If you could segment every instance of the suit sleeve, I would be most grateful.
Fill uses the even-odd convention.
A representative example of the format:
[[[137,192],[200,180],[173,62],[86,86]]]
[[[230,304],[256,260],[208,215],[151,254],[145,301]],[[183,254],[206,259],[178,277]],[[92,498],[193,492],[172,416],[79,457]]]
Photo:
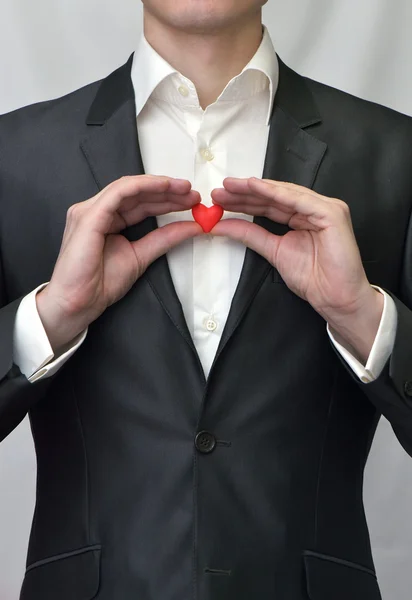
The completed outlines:
[[[408,454],[412,457],[412,217],[411,217],[406,241],[399,293],[399,298],[390,290],[384,289],[394,300],[398,315],[395,341],[393,351],[380,376],[374,381],[370,383],[362,383],[336,349],[335,350],[344,367],[376,407],[390,422],[398,439]]]
[[[36,383],[30,383],[13,361],[14,326],[18,308],[22,299],[21,298],[7,305],[7,300],[2,262],[0,252],[0,442],[23,420],[31,406],[44,396],[50,383],[50,379],[40,381]]]

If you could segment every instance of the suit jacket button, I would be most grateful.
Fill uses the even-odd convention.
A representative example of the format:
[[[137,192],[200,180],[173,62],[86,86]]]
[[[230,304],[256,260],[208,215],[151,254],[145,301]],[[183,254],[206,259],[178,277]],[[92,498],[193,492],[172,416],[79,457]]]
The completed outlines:
[[[406,396],[411,397],[412,397],[412,381],[406,381],[404,387],[404,389]]]
[[[214,435],[206,431],[201,431],[196,435],[195,442],[196,449],[201,453],[207,454],[213,451],[216,445],[216,439]]]

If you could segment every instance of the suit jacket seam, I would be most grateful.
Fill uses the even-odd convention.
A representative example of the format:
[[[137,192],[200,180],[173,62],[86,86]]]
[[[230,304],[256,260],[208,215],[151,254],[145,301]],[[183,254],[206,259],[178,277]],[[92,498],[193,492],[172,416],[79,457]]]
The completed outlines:
[[[326,426],[325,424],[325,429],[320,458],[316,489],[315,510],[314,533],[314,547],[317,548],[318,534],[318,523],[319,503],[320,489],[324,457],[331,416],[335,398],[335,393],[339,376],[339,366],[337,363],[335,367],[335,373],[330,398]]]
[[[193,599],[197,600],[198,596],[197,589],[197,560],[198,538],[198,533],[197,520],[198,516],[197,501],[198,491],[197,487],[198,483],[198,477],[197,473],[198,467],[198,458],[195,450],[193,454],[193,571],[192,575],[193,587]]]
[[[89,467],[87,449],[85,437],[84,432],[84,428],[76,393],[74,386],[73,379],[71,379],[71,387],[73,402],[74,402],[78,420],[80,428],[80,433],[82,442],[85,465],[85,482],[86,514],[86,527],[87,543],[90,544],[90,511],[89,488]]]
[[[99,191],[101,191],[104,189],[100,183],[100,182],[94,169],[92,160],[87,148],[87,139],[88,138],[84,139],[80,142],[80,147],[83,154],[90,168],[92,175],[93,178],[96,184]],[[105,123],[100,127],[107,128],[106,123]]]
[[[3,232],[2,224],[3,220],[2,215],[2,204],[0,201],[0,281],[2,281],[3,291],[4,291],[5,303],[2,307],[0,304],[0,308],[7,306],[10,302],[9,296],[7,292],[6,283],[6,275],[4,267],[4,262],[2,257],[3,255],[3,249],[1,241],[2,241],[2,230]],[[1,193],[1,187],[0,190]]]

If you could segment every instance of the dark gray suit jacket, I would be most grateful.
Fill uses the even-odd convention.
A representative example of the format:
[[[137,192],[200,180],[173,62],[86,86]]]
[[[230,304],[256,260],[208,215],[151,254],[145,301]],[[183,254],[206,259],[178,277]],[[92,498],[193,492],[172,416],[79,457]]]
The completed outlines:
[[[335,351],[327,336],[325,322],[309,305],[290,292],[275,269],[261,257],[249,250],[210,376],[205,378],[173,286],[165,256],[154,263],[123,299],[92,324],[84,345],[55,377],[31,385],[13,364],[12,339],[15,314],[22,297],[50,277],[60,246],[67,209],[123,175],[144,173],[136,131],[135,109],[129,62],[107,78],[59,99],[21,109],[0,118],[0,300],[0,438],[7,436],[29,411],[38,459],[37,501],[28,555],[28,567],[21,596],[23,600],[322,600],[379,600],[380,594],[374,570],[362,500],[363,471],[380,413],[388,417],[403,447],[412,455],[412,123],[409,118],[303,78],[281,63],[280,84],[273,113],[264,172],[266,178],[291,181],[348,202],[366,271],[371,282],[385,288],[395,299],[399,316],[394,352],[377,382],[362,384]],[[137,239],[157,226],[154,217],[125,230],[128,239]],[[256,221],[277,234],[285,233],[288,228],[259,217]]]

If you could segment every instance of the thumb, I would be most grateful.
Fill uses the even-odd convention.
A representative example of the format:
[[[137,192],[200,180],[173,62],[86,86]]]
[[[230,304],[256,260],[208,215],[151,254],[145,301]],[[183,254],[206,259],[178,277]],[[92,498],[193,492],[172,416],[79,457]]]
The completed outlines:
[[[193,221],[181,221],[169,224],[156,229],[135,242],[130,242],[143,273],[149,266],[153,262],[173,248],[188,239],[193,238],[200,234],[204,233],[199,224]]]
[[[273,265],[274,258],[278,244],[282,237],[272,234],[263,227],[247,220],[239,218],[230,218],[219,221],[212,230],[211,234],[217,236],[225,236],[242,243],[265,258],[269,262]]]

